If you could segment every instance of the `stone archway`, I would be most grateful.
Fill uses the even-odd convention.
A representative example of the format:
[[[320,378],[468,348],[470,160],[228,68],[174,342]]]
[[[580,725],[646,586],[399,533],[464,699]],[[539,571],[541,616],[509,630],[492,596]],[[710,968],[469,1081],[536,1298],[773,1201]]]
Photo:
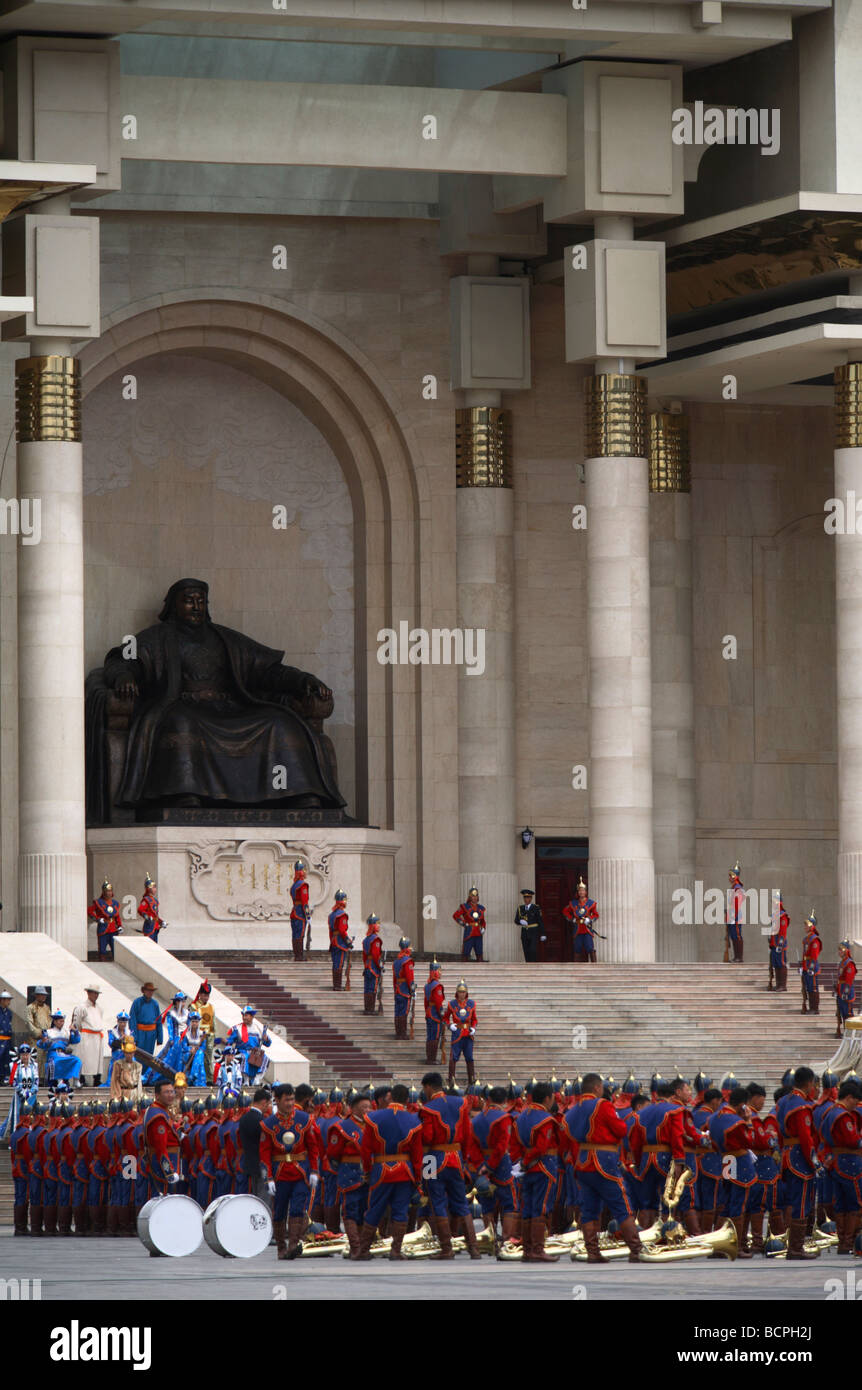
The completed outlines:
[[[320,431],[339,460],[352,498],[355,532],[356,770],[360,818],[403,836],[396,871],[396,911],[404,915],[421,897],[423,846],[423,808],[428,792],[422,785],[422,705],[431,697],[420,666],[398,669],[398,701],[394,700],[394,669],[376,662],[377,632],[406,618],[411,624],[423,625],[423,593],[430,593],[430,560],[422,547],[421,520],[430,492],[416,445],[386,385],[373,366],[339,331],[278,299],[255,292],[194,290],[126,305],[105,321],[103,334],[80,352],[84,397],[109,377],[144,360],[174,353],[222,361],[257,378],[289,399]]]

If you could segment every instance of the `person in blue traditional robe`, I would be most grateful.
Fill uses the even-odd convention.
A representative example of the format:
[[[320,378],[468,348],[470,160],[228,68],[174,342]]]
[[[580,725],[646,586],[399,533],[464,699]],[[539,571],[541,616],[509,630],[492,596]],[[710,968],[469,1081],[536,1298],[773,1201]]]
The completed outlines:
[[[51,1026],[36,1045],[46,1053],[46,1078],[54,1081],[71,1079],[79,1083],[82,1065],[80,1057],[67,1051],[67,1047],[77,1045],[80,1041],[80,1035],[76,1030],[64,1028],[65,1016],[62,1011],[57,1010],[52,1015]]]

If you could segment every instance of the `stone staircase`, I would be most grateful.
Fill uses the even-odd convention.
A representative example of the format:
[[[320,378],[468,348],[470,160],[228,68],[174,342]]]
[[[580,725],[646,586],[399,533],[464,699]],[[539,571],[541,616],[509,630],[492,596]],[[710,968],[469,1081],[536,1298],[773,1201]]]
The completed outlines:
[[[764,965],[707,964],[703,965],[486,964],[465,969],[479,1018],[476,1048],[477,1072],[482,1081],[505,1083],[510,1073],[520,1082],[532,1075],[570,1077],[591,1067],[622,1081],[631,1069],[644,1081],[656,1069],[668,1077],[678,1068],[689,1078],[702,1068],[717,1081],[730,1069],[743,1083],[755,1078],[773,1090],[787,1067],[807,1062],[822,1066],[836,1050],[834,1001],[823,989],[819,1017],[801,1017],[798,977],[791,972],[787,994],[767,993]],[[354,963],[352,992],[333,993],[328,957],[297,963],[285,953],[256,953],[253,960],[221,952],[182,958],[238,1002],[253,1002],[264,1018],[284,1026],[288,1040],[309,1057],[312,1083],[325,1087],[395,1077],[410,1083],[424,1072],[424,1021],[421,998],[427,967],[417,962],[418,991],[414,1042],[395,1041],[390,977],[385,980],[385,1015],[364,1015],[360,971]],[[444,962],[443,981],[450,995],[464,967]]]

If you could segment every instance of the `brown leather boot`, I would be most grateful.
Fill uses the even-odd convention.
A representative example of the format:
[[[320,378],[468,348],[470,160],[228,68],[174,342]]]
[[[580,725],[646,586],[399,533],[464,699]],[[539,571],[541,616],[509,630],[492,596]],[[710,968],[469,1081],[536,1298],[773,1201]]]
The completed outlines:
[[[375,1010],[375,994],[366,992],[364,994],[364,1014],[373,1014]]]
[[[548,1254],[544,1250],[546,1230],[545,1217],[533,1218],[529,1223],[524,1223],[524,1230],[528,1224],[530,1228],[529,1241],[529,1254],[527,1250],[527,1243],[524,1244],[524,1261],[529,1262],[539,1262],[544,1263],[557,1262],[560,1257],[556,1254]]]
[[[687,1235],[690,1236],[697,1236],[702,1235],[698,1211],[691,1209],[684,1214],[683,1221]]]
[[[407,1222],[392,1222],[390,1226],[390,1232],[392,1239],[392,1243],[389,1255],[389,1259],[393,1261],[396,1260],[400,1261],[406,1258],[401,1251],[402,1243],[407,1230]]]
[[[448,1217],[437,1217],[437,1237],[440,1244],[440,1251],[431,1257],[438,1260],[447,1259],[454,1259],[454,1253],[452,1247],[450,1222]]]
[[[99,1206],[88,1206],[88,1223],[92,1236],[98,1236],[104,1234],[106,1220],[104,1207]]]
[[[323,1221],[326,1230],[333,1233],[339,1233],[341,1227],[339,1206],[324,1208]]]
[[[775,1236],[782,1236],[785,1232],[787,1228],[782,1210],[776,1209],[769,1214],[768,1227],[768,1234]]]
[[[435,1041],[431,1040],[426,1040],[426,1064],[433,1064],[436,1060],[436,1054],[437,1046]]]
[[[43,1209],[42,1205],[34,1206],[31,1205],[29,1210],[30,1216],[30,1236],[43,1236]]]
[[[638,1263],[643,1249],[634,1217],[628,1217],[618,1226],[618,1236],[622,1238],[629,1247],[628,1263]]]
[[[19,1237],[28,1236],[28,1209],[26,1205],[21,1206],[15,1206],[13,1210],[14,1236]]]
[[[277,1250],[277,1260],[287,1260],[286,1222],[282,1220],[273,1222],[273,1233],[275,1237]]]
[[[363,1223],[359,1235],[359,1244],[357,1254],[351,1254],[350,1258],[362,1261],[372,1260],[371,1247],[377,1235],[377,1228],[366,1223]]]
[[[807,1223],[805,1219],[799,1219],[793,1218],[790,1223],[787,1259],[792,1260],[802,1259],[809,1260],[819,1258],[820,1250],[812,1251],[804,1249],[804,1243]]]
[[[520,1239],[520,1218],[515,1212],[502,1214],[502,1241],[513,1240]]]
[[[777,981],[777,990],[781,992],[787,992],[787,967],[781,967],[778,973],[780,978]]]
[[[288,1239],[287,1259],[292,1259],[301,1255],[302,1251],[301,1238],[306,1226],[306,1219],[304,1215],[299,1217],[289,1217],[287,1225]]]
[[[742,1259],[753,1258],[752,1251],[748,1248],[747,1231],[748,1218],[744,1216],[731,1219],[737,1235],[737,1258]]]
[[[593,1221],[584,1224],[581,1228],[587,1253],[587,1263],[608,1263],[606,1257],[601,1254],[599,1243],[599,1222]]]
[[[462,1227],[468,1251],[471,1259],[481,1259],[481,1254],[477,1242],[477,1237],[473,1219],[469,1214],[462,1218]]]
[[[454,1083],[455,1075],[455,1062],[452,1060],[450,1055],[448,1074],[448,1083],[450,1086]]]
[[[812,995],[810,1012],[816,1015],[819,1015],[819,990],[816,989]]]
[[[804,991],[803,996],[801,1014],[807,1014],[809,1011],[808,1005],[809,1001],[809,995]]]
[[[43,1207],[44,1223],[44,1232],[45,1236],[57,1236],[57,1219],[58,1209],[56,1204]]]
[[[111,1205],[107,1208],[106,1235],[117,1238],[120,1234],[120,1208],[115,1205]]]
[[[349,1258],[355,1260],[358,1255],[360,1244],[360,1236],[358,1223],[352,1220],[345,1219],[344,1224],[345,1234],[347,1238],[349,1246]]]
[[[466,1065],[467,1067],[467,1076],[468,1084],[474,1084],[476,1079],[475,1066],[474,1061],[467,1061]]]
[[[763,1212],[758,1212],[753,1215],[751,1219],[751,1249],[753,1254],[762,1254],[764,1250],[763,1217]]]
[[[342,987],[341,982],[341,971],[333,969],[332,972],[332,987],[333,991],[340,991]]]

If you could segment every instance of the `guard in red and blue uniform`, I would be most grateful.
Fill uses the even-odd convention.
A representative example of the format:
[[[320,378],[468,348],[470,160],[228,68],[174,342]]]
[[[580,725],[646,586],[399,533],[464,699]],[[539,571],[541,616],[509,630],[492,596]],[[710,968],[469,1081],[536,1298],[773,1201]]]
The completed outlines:
[[[46,1191],[49,1179],[46,1169],[45,1140],[49,1132],[50,1121],[47,1112],[48,1108],[44,1103],[36,1102],[33,1107],[34,1116],[29,1138],[31,1156],[30,1165],[30,1201],[31,1235],[43,1236],[44,1207],[47,1201]]]
[[[471,1102],[469,1097],[444,1094],[442,1075],[430,1071],[422,1079],[423,1103],[420,1107],[425,1171],[429,1170],[428,1191],[436,1220],[437,1235],[441,1248],[439,1258],[453,1258],[451,1217],[462,1218],[461,1223],[471,1258],[480,1258],[472,1217],[466,1195],[464,1160],[477,1166],[481,1160],[481,1153],[473,1137],[471,1121]]]
[[[563,915],[574,924],[573,949],[575,960],[596,962],[595,940],[590,924],[599,920],[599,912],[595,901],[588,897],[587,887],[582,877],[577,882],[576,897],[563,908]]]
[[[462,926],[462,960],[466,962],[473,954],[477,960],[483,960],[483,944],[486,927],[485,908],[479,901],[478,888],[472,886],[464,903],[460,904],[452,918]]]
[[[862,1208],[862,1119],[857,1108],[862,1097],[862,1087],[856,1080],[847,1080],[838,1087],[837,1100],[831,1104],[821,1122],[821,1132],[828,1168],[832,1175],[835,1221],[839,1239],[837,1254],[852,1254]]]
[[[629,1135],[629,1145],[636,1164],[637,1176],[641,1184],[644,1219],[648,1226],[657,1218],[668,1174],[673,1165],[675,1179],[679,1177],[686,1165],[686,1150],[700,1149],[701,1137],[695,1128],[682,1098],[674,1095],[673,1083],[655,1080],[656,1101],[645,1106],[639,1111]],[[693,1211],[691,1181],[685,1187],[677,1208],[678,1215],[684,1216],[687,1229],[695,1234],[696,1215]]]
[[[727,1191],[727,1210],[737,1234],[738,1258],[752,1258],[752,1253],[748,1247],[747,1234],[750,1217],[748,1206],[749,1195],[756,1183],[755,1161],[751,1152],[755,1143],[748,1103],[749,1095],[745,1088],[737,1087],[730,1093],[729,1101],[721,1106],[709,1121],[709,1133],[714,1146],[722,1157],[722,1175]]]
[[[479,1195],[480,1206],[487,1223],[496,1228],[496,1213],[500,1212],[503,1241],[520,1238],[520,1219],[517,1208],[511,1151],[514,1116],[505,1108],[506,1090],[502,1087],[491,1087],[486,1107],[472,1117],[472,1133],[480,1155],[478,1174],[488,1178],[489,1188]]]
[[[375,1013],[383,966],[383,950],[380,932],[380,919],[373,911],[366,919],[367,932],[362,942],[364,1011],[367,1015]]]
[[[423,1167],[422,1118],[406,1109],[410,1093],[403,1084],[392,1086],[390,1100],[384,1094],[375,1109],[366,1113],[360,1149],[363,1168],[368,1185],[368,1204],[360,1234],[359,1250],[356,1259],[371,1259],[370,1248],[385,1214],[390,1213],[389,1229],[392,1240],[390,1260],[402,1260],[401,1246],[407,1229],[408,1211],[412,1195],[419,1189]]]
[[[767,1217],[769,1235],[784,1235],[783,1196],[779,1191],[781,1167],[781,1143],[777,1120],[774,1114],[762,1115],[766,1097],[765,1089],[756,1083],[750,1083],[747,1089],[749,1096],[750,1121],[754,1140],[752,1147],[755,1157],[756,1183],[749,1193],[748,1209],[751,1220],[752,1246],[753,1253],[762,1253],[764,1249],[763,1217]]]
[[[557,1191],[559,1168],[559,1133],[556,1120],[549,1110],[552,1100],[551,1087],[545,1083],[537,1083],[532,1087],[530,1103],[517,1116],[515,1127],[522,1152],[520,1162],[523,1174],[521,1185],[521,1204],[523,1258],[525,1262],[556,1262],[558,1256],[546,1253],[544,1248],[547,1219],[551,1212]]]
[[[778,892],[773,911],[773,920],[775,929],[768,939],[769,951],[770,975],[768,990],[787,992],[787,940],[790,923],[789,916],[784,907],[780,892]],[[775,983],[773,987],[773,975]]]
[[[198,1142],[201,1152],[198,1168],[197,1199],[199,1205],[205,1210],[215,1198],[218,1184],[218,1128],[221,1118],[221,1113],[214,1097],[208,1097],[205,1103],[207,1116],[199,1132]]]
[[[309,903],[309,886],[306,878],[308,865],[301,859],[294,862],[294,878],[290,888],[292,904],[290,918],[291,935],[294,960],[299,961],[304,960],[303,949],[307,926],[311,913]]]
[[[803,1066],[795,1069],[793,1087],[777,1104],[775,1112],[782,1143],[785,1196],[791,1212],[790,1228],[788,1240],[788,1259],[815,1258],[818,1253],[805,1250],[804,1243],[808,1217],[812,1214],[815,1192],[815,1180],[821,1167],[817,1158],[812,1110],[817,1088],[815,1076],[811,1069]]]
[[[744,945],[742,928],[745,921],[746,896],[741,877],[741,868],[738,860],[729,872],[729,886],[725,914],[727,943],[733,950],[733,962],[743,962]]]
[[[408,1039],[408,1018],[415,989],[411,944],[408,938],[402,937],[399,941],[399,952],[392,964],[394,1009],[395,1038]]]
[[[336,1117],[328,1131],[326,1149],[327,1158],[336,1175],[337,1185],[342,1207],[344,1229],[348,1239],[351,1260],[359,1257],[360,1229],[364,1220],[368,1202],[368,1181],[362,1165],[362,1144],[367,1114],[371,1107],[371,1097],[352,1089],[348,1094],[346,1101],[348,1113],[342,1117]]]
[[[29,1136],[33,1118],[33,1111],[31,1105],[26,1105],[22,1109],[16,1127],[12,1133],[10,1142],[13,1184],[13,1208],[14,1236],[28,1236],[29,1174],[29,1166],[32,1155],[29,1143]]]
[[[165,928],[166,924],[159,914],[159,900],[156,894],[156,884],[146,873],[144,894],[137,910],[137,915],[143,919],[142,934],[157,943],[160,931]]]
[[[321,1185],[323,1189],[323,1218],[325,1230],[337,1233],[340,1229],[340,1196],[337,1179],[337,1169],[330,1161],[328,1147],[328,1136],[332,1127],[342,1116],[344,1093],[338,1086],[331,1088],[328,1101],[320,1107],[316,1107],[315,1122],[319,1135],[321,1158]]]
[[[344,890],[338,890],[335,894],[334,906],[328,918],[332,972],[332,989],[339,992],[342,988],[342,972],[354,942],[347,936],[348,914],[346,909],[347,895]]]
[[[70,1101],[64,1101],[61,1108],[62,1124],[53,1140],[54,1149],[56,1154],[58,1178],[57,1193],[57,1235],[62,1236],[71,1236],[72,1212],[72,1194],[74,1175],[67,1144],[75,1128],[75,1107]],[[75,1157],[72,1152],[72,1164]]]
[[[87,1137],[93,1121],[92,1106],[85,1102],[78,1106],[77,1124],[70,1138],[73,1177],[72,1194],[72,1202],[76,1236],[89,1234],[89,1226],[87,1201],[89,1190],[89,1154]]]
[[[462,978],[457,986],[454,999],[449,1001],[444,1016],[444,1022],[450,1033],[451,1045],[448,1078],[450,1086],[454,1080],[456,1064],[463,1054],[466,1063],[468,1084],[475,1083],[475,1066],[473,1054],[477,1018],[475,1004],[469,995],[466,983]]]
[[[853,1015],[853,1005],[856,999],[855,978],[858,971],[851,952],[851,942],[846,939],[839,943],[839,966],[836,985],[836,1002],[837,1018],[836,1037],[842,1037],[847,1018]]]
[[[839,1075],[826,1069],[822,1074],[820,1080],[821,1092],[812,1110],[812,1120],[815,1139],[815,1149],[821,1168],[815,1181],[815,1226],[834,1221],[832,1174],[825,1162],[826,1152],[821,1138],[823,1120],[826,1113],[837,1101]]]
[[[97,1101],[93,1105],[93,1123],[85,1139],[88,1157],[89,1179],[87,1199],[89,1226],[92,1235],[105,1235],[107,1218],[107,1193],[110,1176],[110,1153],[106,1144],[106,1108],[103,1102]]]
[[[819,1014],[819,979],[821,967],[819,961],[822,945],[818,930],[816,914],[813,909],[805,921],[806,930],[802,943],[802,977],[803,999],[801,1013]]]
[[[273,1210],[273,1225],[279,1260],[294,1258],[302,1253],[301,1237],[304,1231],[314,1191],[319,1182],[320,1144],[319,1132],[309,1113],[296,1104],[291,1086],[283,1085],[274,1088],[273,1095],[276,1102],[276,1111],[262,1121],[261,1159],[267,1170],[269,1180],[275,1182],[276,1188]]]
[[[180,1192],[179,1185],[182,1179],[180,1135],[168,1110],[174,1099],[174,1089],[170,1083],[156,1081],[154,1088],[154,1100],[145,1112],[143,1119],[143,1142],[148,1158],[149,1176],[154,1196]]]
[[[444,1038],[445,991],[441,981],[441,968],[439,962],[432,960],[429,967],[429,978],[424,987],[424,1006],[426,1025],[426,1063],[436,1064],[438,1051]]]
[[[99,960],[114,960],[113,937],[122,931],[122,922],[119,902],[113,895],[112,885],[104,879],[99,895],[87,909],[88,918],[96,922]]]
[[[590,1072],[582,1079],[580,1103],[566,1112],[565,1125],[578,1150],[576,1167],[580,1198],[580,1222],[589,1263],[606,1262],[599,1248],[599,1233],[603,1208],[607,1208],[612,1218],[617,1221],[619,1234],[629,1247],[629,1262],[638,1263],[641,1246],[634,1215],[625,1186],[620,1145],[627,1137],[626,1123],[617,1113],[612,1102],[605,1098],[602,1077]]]

